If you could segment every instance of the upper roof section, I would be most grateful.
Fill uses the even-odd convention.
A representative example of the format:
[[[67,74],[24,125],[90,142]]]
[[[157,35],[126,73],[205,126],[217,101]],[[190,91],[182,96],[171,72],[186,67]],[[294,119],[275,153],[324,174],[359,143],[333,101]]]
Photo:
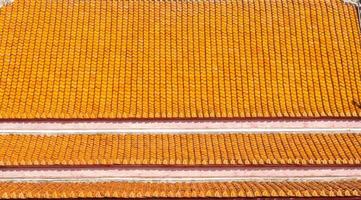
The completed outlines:
[[[120,119],[131,118],[233,118],[256,117],[361,117],[361,36],[357,13],[353,4],[346,4],[341,0],[243,0],[205,1],[99,0],[38,0],[34,1],[18,0],[0,10],[0,119],[69,118],[116,118]]]

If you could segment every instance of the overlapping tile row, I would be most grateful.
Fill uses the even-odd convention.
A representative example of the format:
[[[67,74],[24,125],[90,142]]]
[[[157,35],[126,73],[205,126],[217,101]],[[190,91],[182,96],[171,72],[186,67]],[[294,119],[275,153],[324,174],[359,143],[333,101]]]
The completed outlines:
[[[18,0],[0,10],[0,118],[138,118],[232,118],[255,117],[361,117],[361,36],[355,7],[340,0],[286,0],[276,1],[268,0],[182,1],[124,0],[120,1],[104,0],[55,0],[38,0],[34,1]]]
[[[361,165],[361,134],[355,134],[138,134],[127,134],[123,135],[115,134],[99,134],[95,135],[58,135],[54,136],[16,135],[0,135],[0,166],[29,166],[33,165],[42,166],[65,165],[110,165],[114,164],[125,165],[159,165],[198,166],[227,165],[231,166],[242,165],[320,165]]]
[[[188,183],[140,183],[134,182],[130,183],[124,182],[82,183],[24,183],[6,182],[0,183],[0,198],[6,199],[19,198],[144,198],[148,197],[157,198],[192,198],[221,197],[225,198],[230,197],[349,197],[361,195],[361,181],[341,181],[337,182],[232,182]]]

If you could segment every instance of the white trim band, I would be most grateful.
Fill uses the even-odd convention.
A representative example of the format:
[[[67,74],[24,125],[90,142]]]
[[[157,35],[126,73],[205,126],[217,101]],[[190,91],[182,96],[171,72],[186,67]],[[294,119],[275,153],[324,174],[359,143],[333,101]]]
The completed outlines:
[[[2,168],[0,171],[0,179],[9,180],[23,180],[42,179],[47,180],[74,179],[79,180],[83,179],[126,180],[140,179],[149,180],[177,180],[188,179],[192,180],[203,179],[230,179],[234,178],[241,179],[261,179],[304,179],[325,178],[329,179],[352,178],[356,179],[361,177],[361,168],[359,167],[310,167],[188,167],[184,168],[178,167],[124,167],[114,166],[112,167],[75,167],[37,168]]]
[[[354,132],[361,133],[361,120],[354,119],[346,120],[342,119],[328,120],[323,119],[305,120],[285,120],[274,119],[270,120],[210,120],[206,121],[198,120],[184,120],[142,121],[138,120],[124,121],[103,121],[99,120],[81,121],[61,121],[57,120],[45,121],[13,121],[15,122],[0,121],[0,134],[18,133],[21,134],[80,134],[109,133],[193,133],[223,133],[227,132],[248,133],[253,132],[257,133],[290,132],[298,133],[303,132],[336,132],[340,133],[349,132]]]
[[[162,183],[167,182],[171,183],[184,182],[241,182],[251,181],[252,182],[285,182],[283,181],[292,182],[306,182],[315,181],[320,182],[341,181],[345,181],[349,180],[350,181],[361,180],[361,178],[350,178],[346,177],[332,178],[323,177],[301,178],[291,178],[293,177],[285,178],[280,178],[276,179],[268,178],[238,178],[230,177],[228,178],[167,178],[155,179],[133,178],[107,178],[85,179],[80,179],[76,178],[70,179],[0,179],[0,182],[42,182],[46,182],[63,183],[61,182],[72,183],[84,182],[88,183],[105,182],[145,182]]]
[[[176,130],[172,129],[158,129],[144,130],[140,129],[128,130],[101,130],[103,129],[95,130],[0,130],[0,135],[17,134],[45,135],[70,134],[124,134],[132,133],[133,134],[155,134],[153,133],[162,134],[195,134],[193,133],[202,134],[212,134],[235,133],[281,133],[295,133],[293,134],[310,132],[315,133],[315,132],[320,133],[361,133],[361,128],[303,128],[296,129],[288,128],[263,128],[265,129],[257,128],[253,129],[180,129]]]

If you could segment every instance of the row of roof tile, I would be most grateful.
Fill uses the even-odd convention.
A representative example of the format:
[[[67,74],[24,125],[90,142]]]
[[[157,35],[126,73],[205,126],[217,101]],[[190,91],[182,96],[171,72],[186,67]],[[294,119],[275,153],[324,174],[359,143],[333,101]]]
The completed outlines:
[[[252,197],[346,197],[353,197],[361,195],[361,181],[316,182],[239,182],[185,183],[135,183],[119,182],[87,183],[44,183],[46,182],[30,183],[0,182],[0,198],[6,199],[19,198],[112,198],[204,198],[208,198],[212,197],[217,198]]]
[[[0,135],[0,166],[57,165],[106,165],[110,164],[129,165],[182,165],[186,166],[209,165],[361,165],[361,134],[287,134],[283,133],[277,134],[226,134],[100,134],[88,135],[84,134],[54,135]]]

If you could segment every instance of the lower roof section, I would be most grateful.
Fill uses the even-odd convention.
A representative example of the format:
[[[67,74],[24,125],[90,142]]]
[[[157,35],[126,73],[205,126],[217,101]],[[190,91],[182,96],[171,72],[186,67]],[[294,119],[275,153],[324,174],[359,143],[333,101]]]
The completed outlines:
[[[361,164],[361,134],[354,133],[344,134],[321,134],[317,133],[299,134],[282,133],[262,134],[257,133],[251,134],[229,133],[217,134],[104,134],[97,134],[39,135],[0,135],[0,166],[14,167],[19,166],[65,166],[88,165],[127,165],[162,166],[241,166],[245,165],[264,166],[287,166],[292,165],[313,166],[334,165],[332,166],[350,165],[357,166]]]
[[[117,198],[213,198],[259,197],[323,197],[327,198],[332,197],[356,197],[361,195],[361,181],[357,180],[341,181],[326,182],[322,181],[300,182],[287,181],[277,182],[195,182],[174,182],[162,183],[140,182],[45,182],[4,182],[0,183],[0,198],[4,199],[23,198]]]

